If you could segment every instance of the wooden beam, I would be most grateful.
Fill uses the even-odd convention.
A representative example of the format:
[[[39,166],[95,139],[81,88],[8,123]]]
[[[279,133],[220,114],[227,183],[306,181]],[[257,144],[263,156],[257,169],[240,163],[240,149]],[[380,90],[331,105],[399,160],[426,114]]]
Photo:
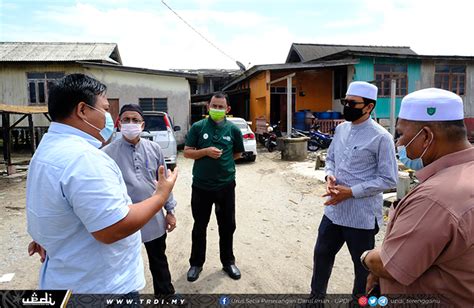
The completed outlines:
[[[3,149],[4,159],[7,169],[7,174],[10,175],[11,161],[11,144],[10,119],[10,115],[7,113],[2,113],[3,135]]]
[[[296,74],[297,73],[293,73],[288,75],[287,75],[278,79],[274,80],[268,83],[271,84],[269,85],[285,80],[289,78],[293,78]]]
[[[36,140],[35,136],[34,127],[32,116],[30,113],[28,116],[29,129],[30,133],[30,142],[31,152],[33,155],[36,149]]]
[[[26,114],[24,115],[18,120],[16,122],[10,126],[10,129],[14,128],[17,124],[18,124],[29,115]]]
[[[287,138],[291,138],[292,126],[292,119],[293,115],[292,110],[292,77],[296,74],[292,74],[287,76],[287,125]]]
[[[34,114],[47,113],[48,111],[48,106],[33,106],[13,105],[1,104],[0,102],[0,112],[14,113],[17,114]]]

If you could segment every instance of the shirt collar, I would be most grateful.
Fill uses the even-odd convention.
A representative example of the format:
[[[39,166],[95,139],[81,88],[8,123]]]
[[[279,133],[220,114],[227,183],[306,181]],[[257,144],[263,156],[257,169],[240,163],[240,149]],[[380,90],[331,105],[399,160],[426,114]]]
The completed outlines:
[[[359,124],[353,124],[351,121],[351,127],[352,129],[356,129],[357,130],[362,129],[371,125],[372,123],[372,119],[369,117],[367,120]]]
[[[420,182],[424,182],[429,178],[440,171],[449,167],[466,163],[474,161],[474,147],[446,155],[442,157],[416,172],[416,175]]]
[[[77,136],[82,138],[86,140],[88,143],[97,148],[99,148],[102,146],[102,142],[97,139],[91,135],[87,133],[72,126],[65,124],[57,122],[52,122],[48,128],[48,132],[51,132],[61,134],[67,134]]]
[[[136,148],[138,148],[142,142],[141,141],[141,137],[140,140],[136,145],[132,143],[131,143],[124,138],[123,135],[120,138],[120,142],[125,145],[130,146]]]
[[[225,116],[224,120],[218,123],[211,119],[209,115],[208,120],[208,121],[212,126],[221,128],[226,123],[227,119]]]

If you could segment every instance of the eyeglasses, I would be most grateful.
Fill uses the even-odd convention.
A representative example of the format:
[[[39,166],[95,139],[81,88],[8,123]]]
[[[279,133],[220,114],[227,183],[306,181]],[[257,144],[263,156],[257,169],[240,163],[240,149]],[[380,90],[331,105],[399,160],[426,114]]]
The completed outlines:
[[[363,102],[359,102],[354,100],[342,99],[341,100],[341,104],[344,106],[348,106],[352,108],[353,108],[358,104],[362,104],[367,105],[367,103]]]
[[[131,118],[124,118],[120,120],[120,123],[125,124],[133,123],[134,124],[139,124],[143,122],[141,119]]]

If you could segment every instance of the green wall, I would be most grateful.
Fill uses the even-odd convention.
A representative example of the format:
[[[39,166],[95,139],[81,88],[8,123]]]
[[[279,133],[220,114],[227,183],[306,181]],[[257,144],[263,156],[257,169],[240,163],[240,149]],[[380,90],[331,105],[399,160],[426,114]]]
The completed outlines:
[[[374,63],[381,64],[407,64],[408,86],[408,94],[416,90],[416,84],[421,82],[421,61],[419,60],[400,59],[388,58],[361,57],[359,63],[354,65],[355,69],[355,73],[353,77],[353,81],[372,81],[375,79],[374,72]],[[379,97],[377,100],[376,110],[375,110],[377,118],[390,118],[390,97]],[[396,116],[398,116],[401,101],[402,97],[396,97]]]

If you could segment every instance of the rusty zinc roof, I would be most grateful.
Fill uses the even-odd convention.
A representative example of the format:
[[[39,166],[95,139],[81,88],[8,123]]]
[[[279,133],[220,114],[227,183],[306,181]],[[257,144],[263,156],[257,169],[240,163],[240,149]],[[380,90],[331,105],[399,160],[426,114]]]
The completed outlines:
[[[0,42],[0,62],[57,62],[80,61],[91,61],[103,63],[122,64],[117,44],[113,43],[76,43],[54,42]]]

